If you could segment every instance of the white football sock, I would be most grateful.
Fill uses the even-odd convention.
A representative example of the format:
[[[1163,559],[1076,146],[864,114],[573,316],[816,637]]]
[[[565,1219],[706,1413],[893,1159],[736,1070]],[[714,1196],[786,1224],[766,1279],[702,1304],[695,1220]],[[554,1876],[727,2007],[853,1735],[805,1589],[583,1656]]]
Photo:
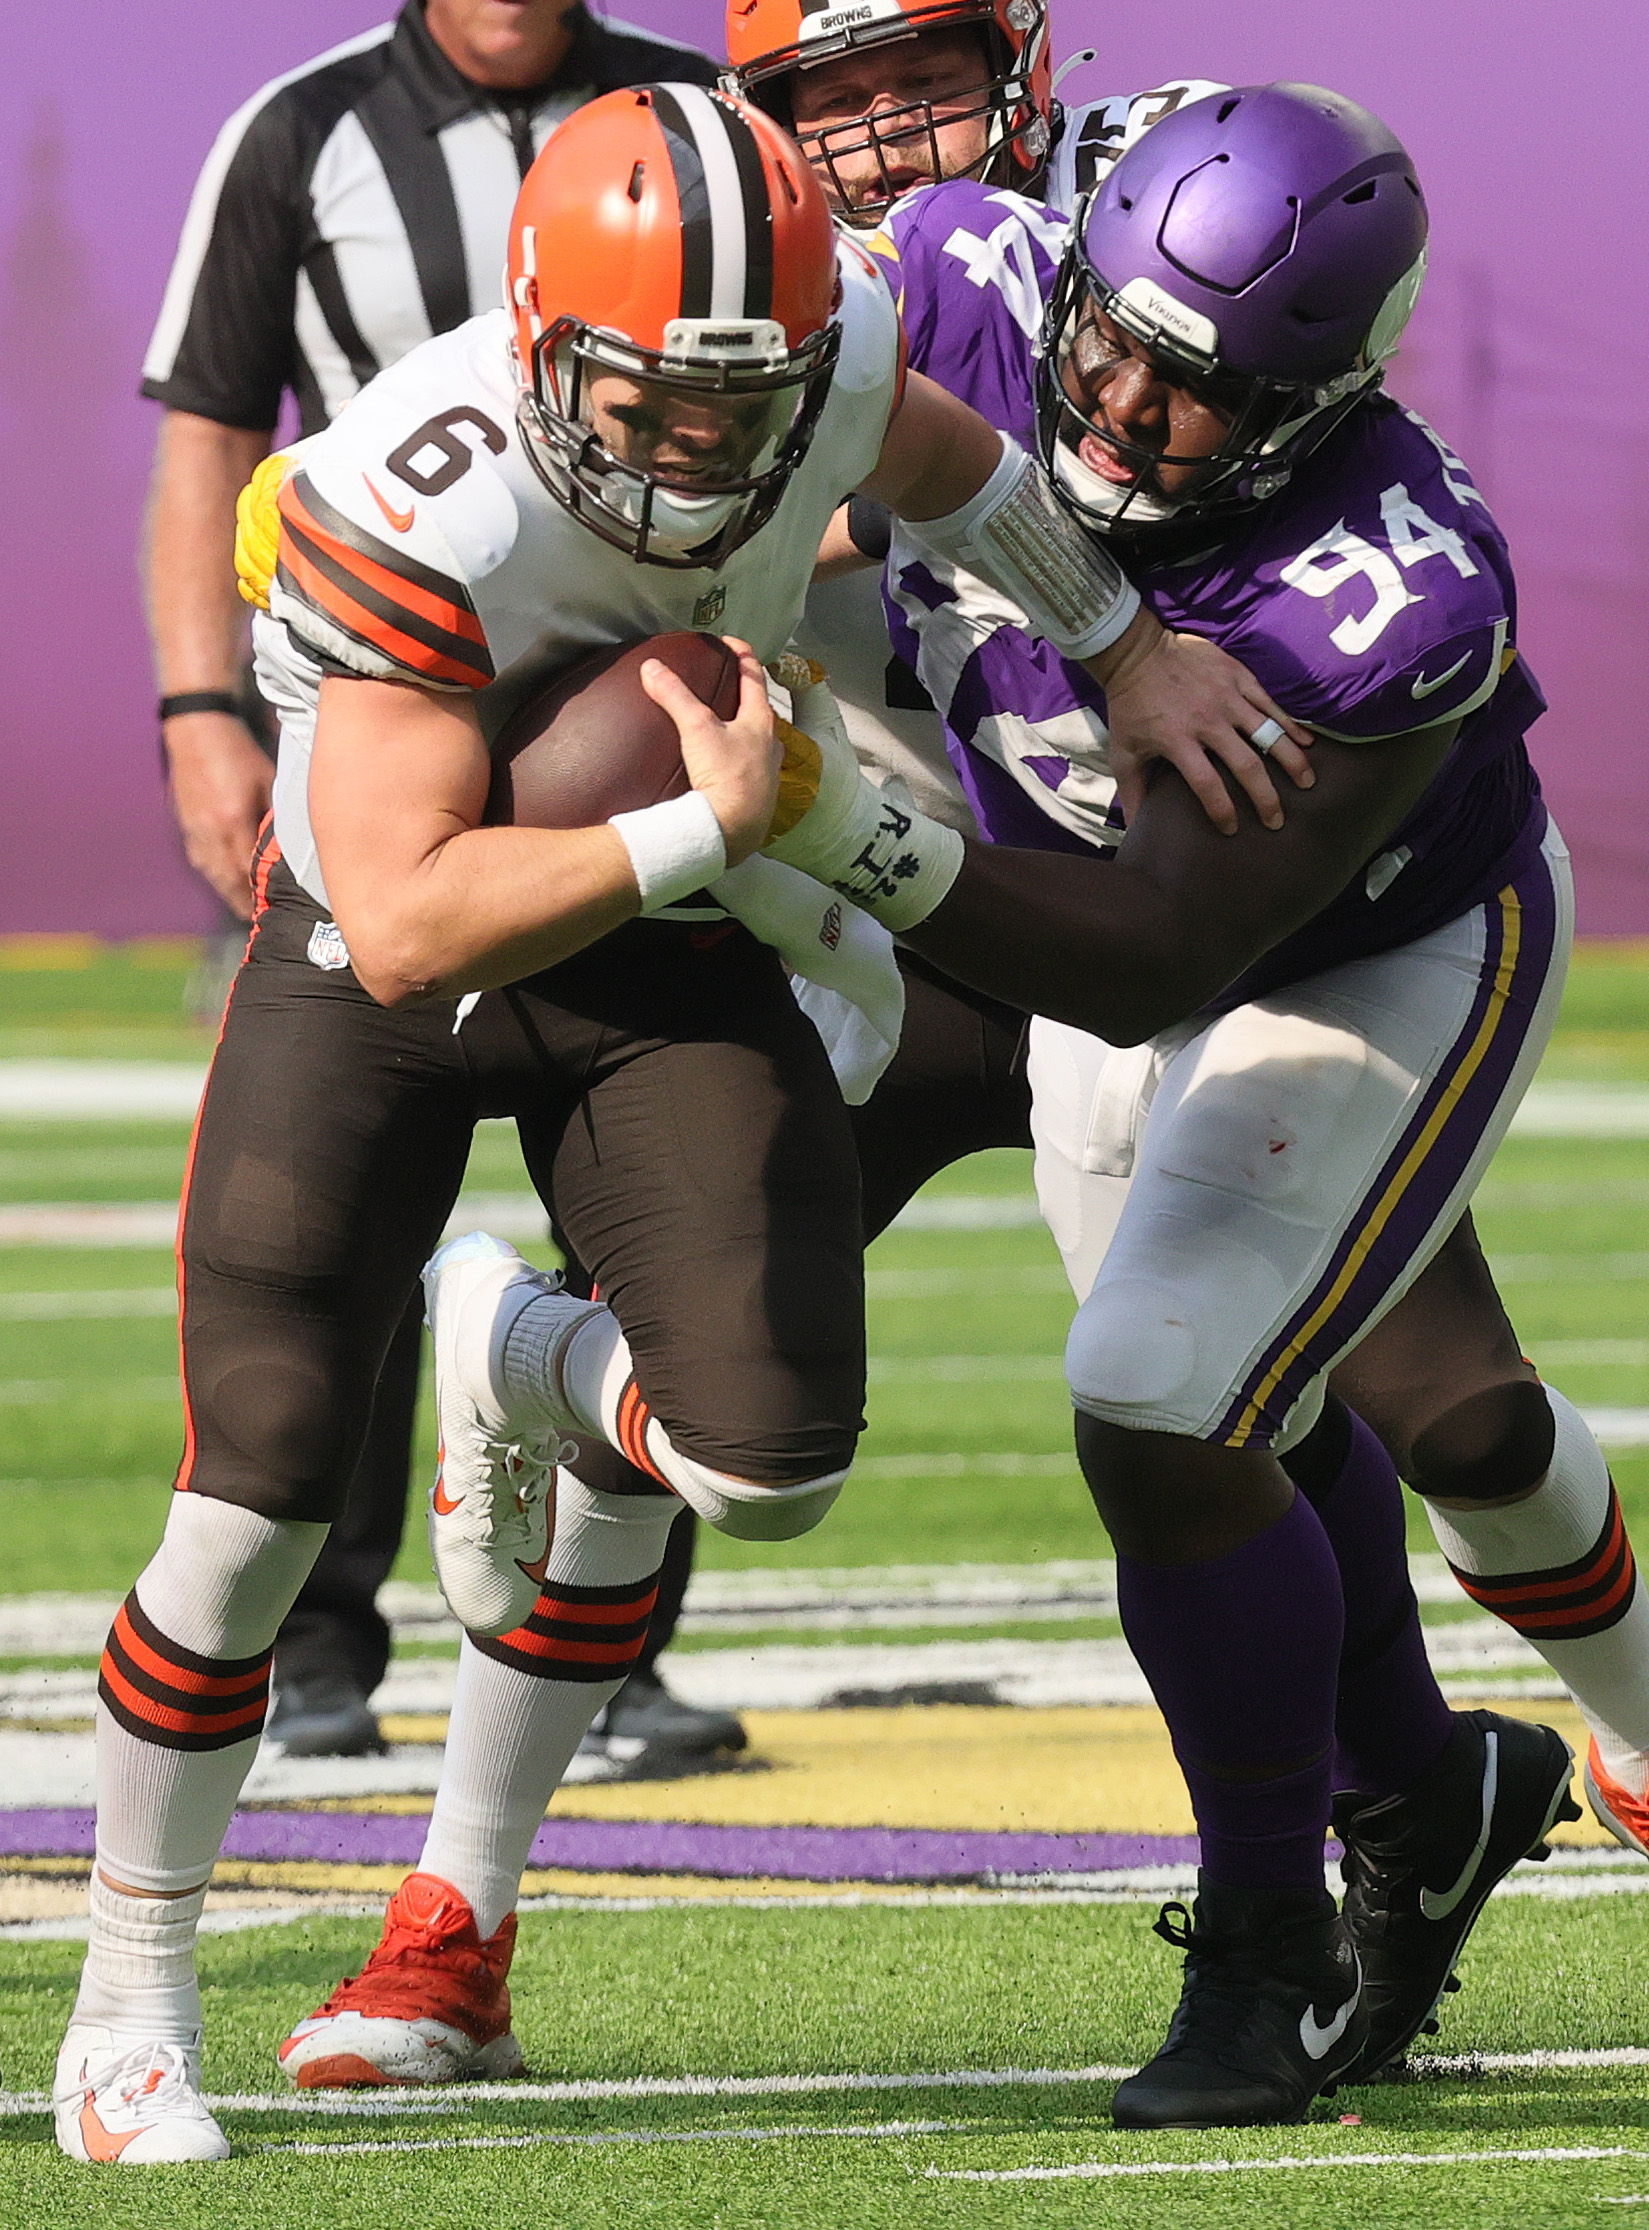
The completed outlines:
[[[524,1628],[481,1644],[464,1639],[441,1779],[418,1870],[450,1883],[469,1901],[482,1940],[489,1938],[514,1906],[531,1845],[569,1761],[598,1711],[614,1696],[641,1650],[666,1538],[680,1507],[673,1495],[615,1496],[593,1491],[564,1468],[559,1472],[554,1538],[540,1602]]]
[[[194,1969],[194,1946],[207,1885],[181,1897],[139,1897],[117,1892],[94,1871],[90,1886],[91,1929],[73,2019],[164,2041],[191,2043],[201,2028],[200,1996]]]
[[[678,1451],[637,1390],[631,1351],[611,1310],[586,1315],[569,1336],[566,1331],[566,1300],[559,1295],[529,1302],[512,1321],[502,1347],[504,1393],[546,1416],[545,1389],[559,1384],[582,1429],[599,1434],[631,1463],[659,1478],[712,1526],[735,1537],[763,1540],[789,1539],[810,1530],[829,1510],[848,1474],[846,1468],[809,1480],[770,1486],[738,1480]]]
[[[277,1522],[195,1492],[173,1495],[161,1544],[116,1620],[103,1660],[97,1716],[98,1864],[107,1880],[172,1895],[202,1886],[210,1873],[242,1783],[255,1757],[267,1699],[268,1658],[273,1638],[327,1536],[325,1524]]]
[[[1499,1508],[1461,1509],[1425,1504],[1439,1545],[1471,1595],[1530,1641],[1563,1680],[1595,1736],[1606,1771],[1636,1798],[1649,1793],[1649,1600],[1635,1570],[1605,1459],[1580,1414],[1561,1392],[1546,1388],[1557,1432],[1551,1465],[1541,1486],[1525,1500]]]

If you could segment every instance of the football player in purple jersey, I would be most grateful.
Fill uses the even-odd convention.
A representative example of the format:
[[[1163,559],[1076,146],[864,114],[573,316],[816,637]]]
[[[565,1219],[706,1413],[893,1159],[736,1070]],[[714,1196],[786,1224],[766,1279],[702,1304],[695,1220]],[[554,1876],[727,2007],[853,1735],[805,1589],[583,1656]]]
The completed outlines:
[[[1649,1721],[1649,1617],[1603,1459],[1577,1412],[1524,1361],[1473,1234],[1467,1205],[1549,1037],[1573,920],[1567,864],[1523,745],[1544,701],[1515,648],[1515,588],[1504,542],[1460,459],[1379,389],[1423,276],[1427,218],[1409,157],[1377,119],[1321,88],[1245,87],[1180,108],[1125,155],[1068,226],[1041,207],[968,181],[902,203],[876,243],[901,293],[913,364],[1038,445],[1052,486],[1168,624],[1220,642],[1317,735],[1314,783],[1270,830],[1232,800],[1221,829],[1184,781],[1143,778],[1108,749],[1103,699],[969,570],[966,553],[896,532],[887,574],[896,642],[944,713],[949,751],[983,833],[944,899],[904,941],[943,975],[1036,1015],[1029,1054],[1040,1196],[1081,1302],[1067,1356],[1083,1470],[1117,1545],[1123,1625],[1168,1719],[1204,1839],[1198,1910],[1158,1924],[1187,1951],[1184,1997],[1164,2052],[1117,2093],[1124,2125],[1187,2126],[1294,2118],[1317,2090],[1388,2065],[1429,2021],[1488,1889],[1568,1811],[1569,1758],[1555,1734],[1485,1712],[1450,1715],[1428,1671],[1405,1565],[1396,1468],[1418,1489],[1466,1590],[1535,1643],[1574,1690],[1594,1731],[1587,1786],[1604,1824],[1641,1843]],[[1344,1917],[1321,1888],[1322,1837],[1331,1814],[1348,1853]]]

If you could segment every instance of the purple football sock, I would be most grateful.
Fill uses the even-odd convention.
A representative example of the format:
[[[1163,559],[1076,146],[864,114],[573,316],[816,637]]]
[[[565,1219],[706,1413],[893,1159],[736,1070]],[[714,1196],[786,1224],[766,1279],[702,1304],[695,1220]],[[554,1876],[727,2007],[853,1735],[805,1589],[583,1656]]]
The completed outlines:
[[[1408,1569],[1402,1491],[1392,1460],[1366,1423],[1335,1401],[1317,1429],[1284,1464],[1323,1524],[1339,1568],[1346,1612],[1336,1719],[1335,1789],[1389,1796],[1414,1783],[1440,1755],[1451,1734],[1452,1716],[1430,1668]]]
[[[1122,1626],[1168,1724],[1197,1818],[1205,1875],[1235,1888],[1322,1888],[1332,1778],[1335,1692],[1342,1634],[1342,1601],[1335,1555],[1310,1503],[1298,1493],[1287,1513],[1224,1558],[1187,1565],[1149,1565],[1118,1555],[1118,1594]]]

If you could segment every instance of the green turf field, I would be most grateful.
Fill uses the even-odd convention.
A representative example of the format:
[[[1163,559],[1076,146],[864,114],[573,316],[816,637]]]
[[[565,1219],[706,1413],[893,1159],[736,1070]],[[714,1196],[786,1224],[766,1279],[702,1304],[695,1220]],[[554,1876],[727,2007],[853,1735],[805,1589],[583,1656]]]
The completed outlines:
[[[1456,2062],[1412,2083],[1342,2093],[1294,2131],[1147,2140],[1108,2129],[1109,2085],[1157,2039],[1176,1990],[1175,1957],[1148,1933],[1154,1904],[990,1899],[606,1906],[527,1913],[516,1971],[518,2023],[535,2081],[489,2097],[395,2098],[289,2110],[271,2056],[281,2033],[365,1954],[376,1920],[318,1916],[205,1940],[210,2090],[244,2101],[223,2111],[237,2157],[220,2170],[88,2171],[59,2160],[38,2110],[0,2111],[0,2230],[305,2230],[317,2226],[604,2230],[628,2222],[689,2230],[946,2230],[1017,2224],[1184,2230],[1230,2224],[1514,2230],[1649,2219],[1649,1967],[1642,1896],[1584,1894],[1498,1899],[1479,1929],[1441,2041]],[[726,1565],[1027,1562],[1106,1554],[1075,1473],[1057,1364],[1068,1307],[1050,1244],[1027,1228],[894,1233],[872,1257],[870,1427],[862,1470],[821,1534],[780,1549],[706,1540],[706,1559]],[[179,1435],[163,1249],[0,1248],[0,1593],[123,1591],[157,1536]],[[1582,1403],[1649,1407],[1649,1140],[1513,1140],[1483,1192],[1480,1221],[1530,1353]],[[200,1058],[203,1040],[179,1019],[183,961],[154,949],[55,969],[0,966],[0,1058]],[[0,1203],[160,1201],[175,1193],[186,1138],[175,1123],[0,1123]],[[1617,1084],[1649,1083],[1649,954],[1583,955],[1547,1076]],[[0,1942],[0,2071],[13,2094],[43,2089],[81,1955],[75,1942]],[[1000,1154],[948,1174],[938,1191],[1025,1193],[1027,1157]],[[508,1193],[524,1182],[508,1132],[492,1126],[479,1141],[471,1185]],[[1649,1537],[1649,1449],[1615,1461],[1628,1513]],[[417,1527],[401,1574],[429,1581]]]
[[[707,1563],[824,1565],[1091,1557],[1106,1552],[1075,1470],[924,1476],[920,1457],[1062,1456],[1070,1445],[1058,1366],[1069,1299],[1050,1240],[1035,1226],[1011,1230],[896,1232],[877,1244],[871,1260],[870,1345],[875,1360],[862,1468],[821,1531],[779,1549],[705,1539]],[[157,1535],[180,1434],[165,1249],[0,1248],[1,1592],[125,1589]],[[1624,1406],[1649,1404],[1649,1139],[1509,1141],[1478,1201],[1485,1244],[1507,1264],[1507,1300],[1531,1354],[1575,1400]],[[0,1057],[203,1058],[207,1040],[180,1017],[185,970],[163,947],[69,969],[0,968]],[[175,1197],[188,1136],[182,1123],[0,1123],[0,1203],[157,1201]],[[1602,947],[1580,956],[1547,1077],[1649,1083],[1649,952]],[[979,1156],[936,1181],[934,1193],[1028,1192],[1029,1154]],[[527,1189],[511,1129],[496,1123],[479,1133],[468,1185],[483,1192]],[[28,1297],[71,1291],[148,1314],[30,1318]],[[1649,1450],[1618,1457],[1617,1482],[1640,1531],[1649,1526]],[[423,1542],[411,1539],[400,1575],[428,1580]]]
[[[944,1908],[559,1912],[526,1916],[514,1977],[533,2089],[564,2095],[408,2096],[296,2105],[270,2062],[272,2044],[368,1946],[371,1924],[328,1919],[207,1940],[204,1950],[211,2092],[244,2102],[222,2109],[237,2157],[213,2169],[90,2170],[59,2159],[39,2113],[0,2122],[0,2221],[70,2230],[295,2230],[323,2226],[600,2230],[622,2223],[724,2230],[1099,2224],[1167,2230],[1245,2223],[1492,2230],[1607,2223],[1628,2195],[1649,2193],[1649,2107],[1641,2065],[1576,2069],[1528,2063],[1541,2052],[1649,2044],[1639,1898],[1499,1905],[1482,1922],[1450,2028],[1450,2050],[1525,2061],[1340,2093],[1295,2129],[1204,2138],[1120,2136],[1107,2126],[1113,2071],[1138,2063],[1157,2036],[1173,1998],[1174,1964],[1138,1906],[978,1905]],[[11,2082],[44,2085],[78,1963],[78,1946],[3,1947],[0,2025]],[[1015,2178],[1011,2171],[1074,2168],[1103,2173]],[[1419,2154],[1425,2165],[1351,2165]]]

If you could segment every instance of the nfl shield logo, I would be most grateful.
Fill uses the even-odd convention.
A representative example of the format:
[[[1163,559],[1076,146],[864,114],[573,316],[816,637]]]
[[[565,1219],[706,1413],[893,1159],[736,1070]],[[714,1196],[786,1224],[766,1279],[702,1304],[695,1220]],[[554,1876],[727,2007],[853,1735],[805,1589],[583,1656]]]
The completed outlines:
[[[342,970],[350,966],[350,957],[343,937],[335,921],[315,923],[308,940],[307,957],[312,964],[323,970],[332,971]]]
[[[694,628],[709,629],[719,621],[725,609],[726,597],[725,586],[719,583],[699,598],[695,604],[692,617]]]

